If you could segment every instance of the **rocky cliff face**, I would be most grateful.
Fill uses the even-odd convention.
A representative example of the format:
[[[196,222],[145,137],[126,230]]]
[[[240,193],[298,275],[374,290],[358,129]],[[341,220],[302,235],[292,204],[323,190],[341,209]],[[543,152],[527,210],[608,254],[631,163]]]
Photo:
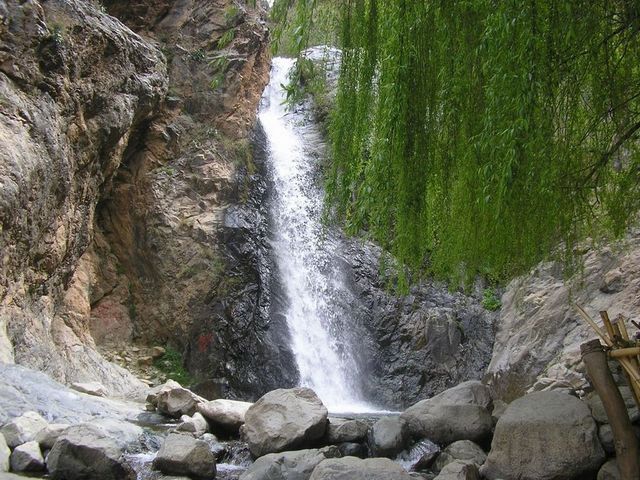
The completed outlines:
[[[236,226],[224,227],[227,206],[247,202],[257,191],[249,139],[255,120],[255,111],[269,71],[268,36],[260,11],[232,1],[154,2],[106,2],[103,7],[81,0],[0,1],[0,142],[0,205],[2,265],[0,271],[0,359],[38,368],[65,382],[98,378],[114,393],[128,393],[142,385],[123,369],[104,360],[97,350],[102,346],[165,341],[198,355],[216,349],[218,362],[209,369],[223,376],[226,372],[223,362],[231,333],[215,328],[189,342],[189,335],[203,319],[224,319],[238,302],[260,305],[262,291],[241,292],[251,277],[259,278],[251,261],[237,259],[233,245],[220,242]],[[137,34],[113,17],[120,16]],[[219,335],[225,346],[215,345]]]
[[[526,392],[562,388],[581,391],[589,387],[580,353],[580,344],[597,336],[575,311],[573,305],[578,304],[600,323],[598,312],[606,309],[613,320],[619,313],[636,320],[640,308],[640,235],[636,232],[623,242],[600,249],[585,249],[583,270],[570,279],[565,279],[560,265],[549,263],[539,265],[527,275],[511,282],[502,298],[503,306],[500,315],[494,348],[486,379],[497,397],[509,401],[521,396]]]

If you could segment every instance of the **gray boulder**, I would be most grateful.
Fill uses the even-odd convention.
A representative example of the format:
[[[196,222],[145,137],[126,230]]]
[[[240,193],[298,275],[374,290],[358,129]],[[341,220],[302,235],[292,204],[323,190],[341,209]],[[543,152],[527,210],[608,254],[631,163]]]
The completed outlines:
[[[79,392],[94,396],[102,397],[106,397],[108,392],[104,385],[98,382],[77,382],[71,384],[71,388]]]
[[[35,440],[40,446],[44,450],[48,450],[52,448],[54,444],[57,439],[70,425],[66,424],[49,424],[42,430],[36,435]]]
[[[411,480],[412,477],[397,463],[389,459],[383,458],[361,459],[354,457],[344,457],[337,459],[328,459],[323,461],[316,467],[311,475],[310,480]]]
[[[477,465],[468,463],[461,461],[453,461],[445,466],[434,480],[480,480],[480,477]]]
[[[176,434],[169,434],[166,438],[156,457],[153,462],[153,468],[170,475],[186,475],[193,478],[200,479],[211,479],[215,477],[216,473],[216,460],[207,443],[201,440],[197,440],[191,436]]]
[[[445,448],[436,460],[435,465],[436,470],[440,471],[448,464],[456,461],[464,463],[469,463],[480,466],[486,461],[487,456],[483,449],[471,441],[466,440],[462,440],[453,443]]]
[[[96,425],[86,424],[80,424],[68,428],[58,437],[46,459],[47,467],[51,476],[55,480],[66,480],[70,479],[87,480],[95,479],[108,480],[135,480],[135,473],[123,460],[123,444],[117,442],[113,435]]]
[[[616,459],[614,458],[606,462],[600,469],[597,476],[597,480],[620,480],[621,478]]]
[[[337,444],[347,442],[358,442],[363,440],[367,437],[368,428],[367,424],[359,420],[350,420],[338,418],[330,418],[325,437],[325,442],[329,444]]]
[[[425,327],[424,331],[425,341],[425,352],[439,364],[449,366],[454,366],[457,358],[461,343],[463,339],[462,328],[453,311],[449,310],[434,309],[425,314]]]
[[[311,449],[287,452],[268,454],[257,459],[240,478],[240,480],[308,480],[312,472],[319,463],[328,458],[340,457],[340,453],[337,447],[332,446],[321,449]]]
[[[185,415],[181,416],[181,422],[175,429],[176,431],[181,432],[185,432],[192,433],[196,436],[201,436],[209,431],[209,426],[206,419],[198,412],[195,412],[192,417]]]
[[[189,390],[179,386],[168,387],[166,383],[165,388],[160,390],[155,397],[156,406],[158,411],[167,415],[172,416],[177,418],[183,415],[187,415],[192,416],[197,410],[197,404],[207,401]]]
[[[410,437],[406,421],[399,417],[383,417],[374,424],[369,434],[369,445],[374,457],[386,457],[393,458],[407,447],[410,440]]]
[[[235,400],[218,399],[198,404],[197,409],[213,426],[236,434],[245,422],[245,416],[247,411],[252,404],[248,402],[235,401]]]
[[[366,445],[362,443],[349,442],[345,442],[336,445],[340,452],[341,456],[351,456],[361,458],[368,458],[368,449]]]
[[[601,424],[608,424],[609,422],[602,402],[599,396],[596,392],[592,392],[586,396],[586,401],[591,411],[592,415],[597,422]],[[633,394],[628,386],[622,386],[618,387],[626,406],[630,418],[632,422],[637,422],[640,418],[640,413],[634,399]]]
[[[16,447],[11,454],[10,461],[12,472],[39,472],[45,470],[45,462],[38,444],[36,441],[31,441]]]
[[[3,435],[0,432],[0,472],[5,472],[9,471],[11,450],[9,448]]]
[[[498,421],[489,454],[487,460],[481,469],[481,474],[490,480],[502,478],[517,478],[531,480],[536,480],[585,478],[595,473],[604,461],[605,455],[598,439],[596,424],[586,404],[575,397],[562,393],[551,391],[532,393],[512,402]]]
[[[5,425],[0,430],[4,437],[8,446],[14,448],[20,445],[34,440],[37,434],[48,425],[47,421],[35,411],[28,411],[16,418],[15,418]]]
[[[245,424],[243,428],[243,434],[252,454],[257,457],[270,453],[275,453],[307,446],[323,437],[327,424],[327,410],[315,393],[309,388],[295,388],[293,389],[279,389],[267,393],[248,409],[245,416]]]
[[[480,443],[489,439],[493,426],[493,420],[488,410],[492,405],[489,389],[479,381],[468,381],[447,390],[429,399],[423,400],[408,408],[401,416],[407,423],[411,434],[417,438],[426,438],[444,445],[460,440],[469,440]]]

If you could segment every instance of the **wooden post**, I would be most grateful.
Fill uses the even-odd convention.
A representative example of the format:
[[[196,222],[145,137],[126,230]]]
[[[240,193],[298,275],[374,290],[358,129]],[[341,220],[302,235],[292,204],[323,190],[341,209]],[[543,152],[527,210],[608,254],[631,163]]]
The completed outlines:
[[[617,462],[622,480],[638,480],[640,476],[640,450],[638,446],[638,441],[633,430],[624,401],[616,385],[608,367],[606,354],[599,340],[592,340],[581,345],[582,358],[585,364],[587,372],[596,391],[602,401],[614,436]]]

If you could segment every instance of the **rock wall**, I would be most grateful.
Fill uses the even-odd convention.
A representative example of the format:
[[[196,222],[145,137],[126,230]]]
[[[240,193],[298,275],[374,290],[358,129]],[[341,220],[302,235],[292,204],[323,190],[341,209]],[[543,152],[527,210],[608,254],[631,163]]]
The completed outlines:
[[[103,6],[82,0],[0,1],[0,200],[0,360],[41,369],[61,381],[101,380],[112,393],[123,394],[139,390],[143,385],[123,369],[106,361],[97,351],[112,346],[163,342],[196,356],[216,349],[216,362],[203,375],[227,375],[226,350],[235,348],[228,332],[220,334],[222,345],[215,344],[219,319],[227,318],[236,303],[260,303],[262,291],[243,291],[252,276],[258,278],[251,255],[242,257],[222,241],[238,228],[225,222],[227,207],[247,203],[255,193],[256,171],[250,146],[257,105],[269,71],[268,35],[262,11],[231,0],[105,2]],[[214,327],[204,335],[190,340],[194,327],[207,319]],[[119,17],[137,33],[113,17]]]
[[[640,235],[636,231],[623,242],[598,249],[588,248],[583,255],[583,270],[568,280],[564,278],[561,266],[553,263],[545,263],[538,266],[527,275],[512,281],[504,293],[494,348],[486,379],[497,397],[510,401],[530,391],[564,388],[580,391],[589,388],[579,350],[581,343],[597,337],[574,309],[575,304],[581,305],[600,324],[599,311],[607,310],[611,319],[622,314],[637,321],[640,313]],[[638,330],[630,328],[631,335]]]

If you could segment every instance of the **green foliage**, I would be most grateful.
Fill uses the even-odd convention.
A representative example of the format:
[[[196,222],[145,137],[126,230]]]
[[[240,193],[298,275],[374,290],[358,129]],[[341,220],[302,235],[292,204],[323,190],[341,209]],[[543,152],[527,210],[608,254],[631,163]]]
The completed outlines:
[[[623,234],[637,219],[640,203],[640,5],[637,1],[541,0],[516,1],[468,0],[454,2],[353,0],[342,3],[341,45],[344,52],[339,89],[331,121],[332,164],[328,176],[328,197],[334,207],[333,215],[352,233],[365,233],[389,249],[399,261],[413,270],[467,284],[477,273],[501,280],[522,272],[544,258],[562,258],[570,267],[575,261],[574,246],[583,239]],[[314,2],[295,2],[307,17],[306,28],[312,25]]]
[[[189,56],[192,61],[197,62],[203,62],[206,58],[206,52],[201,48],[190,52]]]
[[[64,41],[64,28],[59,24],[53,24],[51,28],[49,29],[50,33],[49,34],[49,38],[53,41],[55,45],[59,47],[63,45]]]
[[[486,288],[483,292],[483,297],[481,303],[484,308],[491,311],[495,311],[501,308],[502,304],[500,299],[497,295],[496,291],[492,288]]]
[[[165,374],[169,378],[179,383],[183,386],[187,386],[193,383],[193,378],[185,368],[184,368],[182,355],[178,351],[171,347],[166,347],[166,353],[160,358],[154,360],[154,366]]]
[[[217,44],[217,48],[220,49],[226,48],[233,40],[235,37],[235,31],[234,29],[230,29],[227,31],[218,39]]]

